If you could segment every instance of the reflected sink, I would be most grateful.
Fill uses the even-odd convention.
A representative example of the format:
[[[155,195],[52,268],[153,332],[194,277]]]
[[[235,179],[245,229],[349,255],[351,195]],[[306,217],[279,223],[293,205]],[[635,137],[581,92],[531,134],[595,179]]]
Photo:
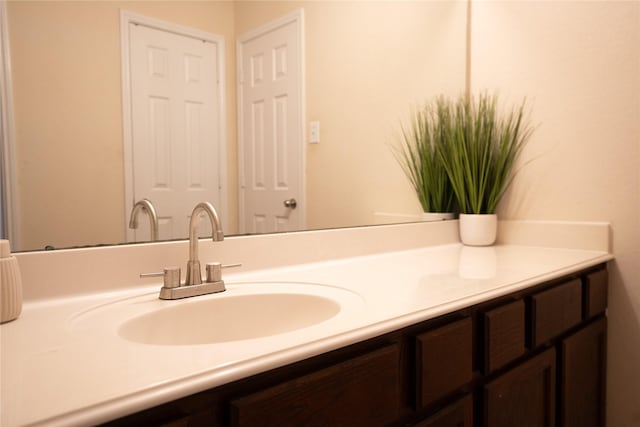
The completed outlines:
[[[128,320],[119,327],[118,334],[124,339],[142,344],[165,345],[190,345],[219,343],[265,337],[297,330],[317,324],[336,316],[341,310],[340,304],[324,296],[299,293],[257,293],[229,296],[218,294],[221,298],[196,299],[153,311]]]

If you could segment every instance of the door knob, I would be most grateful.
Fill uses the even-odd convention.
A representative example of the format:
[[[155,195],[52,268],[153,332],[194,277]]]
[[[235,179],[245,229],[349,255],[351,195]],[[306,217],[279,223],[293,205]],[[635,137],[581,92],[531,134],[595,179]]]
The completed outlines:
[[[297,202],[295,198],[292,198],[284,201],[284,205],[286,208],[295,209],[297,206]]]

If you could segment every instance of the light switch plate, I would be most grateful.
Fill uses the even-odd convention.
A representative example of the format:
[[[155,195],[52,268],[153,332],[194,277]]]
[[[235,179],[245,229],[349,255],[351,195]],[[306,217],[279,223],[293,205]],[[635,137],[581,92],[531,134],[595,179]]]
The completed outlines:
[[[320,141],[320,122],[318,121],[313,121],[309,122],[309,143],[312,144],[318,144]]]

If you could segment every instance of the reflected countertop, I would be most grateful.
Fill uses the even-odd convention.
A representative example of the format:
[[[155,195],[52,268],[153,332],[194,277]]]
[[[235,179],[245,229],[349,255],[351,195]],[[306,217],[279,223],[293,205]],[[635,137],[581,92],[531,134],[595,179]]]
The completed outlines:
[[[1,326],[1,425],[6,426],[33,424],[62,425],[94,424],[115,418],[388,332],[611,260],[613,255],[603,251],[503,245],[482,248],[466,247],[456,243],[436,246],[242,273],[225,272],[226,296],[251,292],[251,283],[268,283],[279,287],[294,282],[320,285],[345,291],[355,297],[344,299],[341,316],[308,328],[266,337],[221,343],[177,346],[141,344],[125,340],[118,335],[117,328],[123,318],[136,312],[105,314],[112,307],[123,303],[162,307],[182,302],[157,300],[158,285],[26,303],[19,319]],[[103,314],[89,322],[82,321],[96,312]]]

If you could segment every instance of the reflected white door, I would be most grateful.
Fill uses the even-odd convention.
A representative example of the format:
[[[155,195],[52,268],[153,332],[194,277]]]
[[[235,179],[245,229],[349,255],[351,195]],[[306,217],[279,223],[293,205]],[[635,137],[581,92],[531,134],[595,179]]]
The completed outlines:
[[[218,73],[219,44],[213,42],[130,23],[129,28],[129,47],[130,61],[132,160],[133,197],[130,204],[147,197],[157,210],[159,226],[158,239],[185,238],[188,234],[188,224],[192,208],[201,201],[209,201],[219,210],[221,206],[221,122],[220,81]],[[134,240],[149,240],[149,234],[147,218],[140,218]],[[211,235],[210,226],[201,221],[202,234]]]
[[[304,227],[304,159],[302,34],[302,10],[238,38],[239,104],[239,215],[240,233],[258,233],[296,230]],[[285,205],[285,201],[296,200],[295,204]]]

